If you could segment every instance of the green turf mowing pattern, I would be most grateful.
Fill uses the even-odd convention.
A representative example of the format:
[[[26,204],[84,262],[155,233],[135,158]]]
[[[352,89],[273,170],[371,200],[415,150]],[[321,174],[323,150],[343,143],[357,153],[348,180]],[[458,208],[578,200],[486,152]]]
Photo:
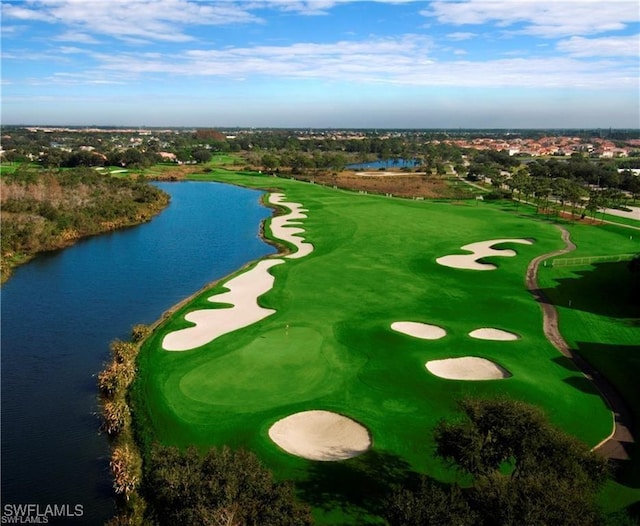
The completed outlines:
[[[315,247],[311,255],[271,268],[276,279],[274,288],[259,299],[261,305],[278,311],[258,323],[226,335],[196,350],[167,353],[159,344],[167,333],[190,325],[183,320],[186,312],[212,306],[206,300],[213,291],[223,291],[224,282],[205,292],[167,319],[143,345],[135,391],[139,407],[144,407],[153,437],[167,444],[208,446],[225,444],[253,449],[279,477],[296,480],[302,497],[314,505],[320,523],[373,523],[374,500],[399,474],[414,470],[448,482],[457,475],[433,457],[432,429],[439,419],[452,416],[459,397],[505,395],[540,405],[554,423],[593,446],[611,432],[611,416],[603,401],[583,376],[564,361],[543,335],[541,309],[523,285],[527,265],[536,256],[564,246],[554,225],[503,211],[500,207],[404,200],[357,194],[290,180],[218,172],[211,176],[220,181],[282,191],[288,201],[301,203],[308,211],[302,236]],[[365,425],[373,438],[373,449],[357,458],[339,462],[314,462],[286,454],[268,439],[268,428],[279,419],[312,408],[341,413]],[[435,263],[438,257],[460,253],[464,244],[500,238],[527,238],[535,241],[532,245],[506,244],[499,246],[517,251],[516,257],[493,257],[482,260],[497,265],[497,270],[479,271],[448,268]],[[514,375],[506,380],[458,381],[441,379],[426,371],[426,361],[476,355],[496,362]],[[420,340],[391,330],[394,321],[414,321],[439,325],[448,335],[437,341]],[[496,327],[522,336],[517,342],[484,341],[471,338],[468,333],[480,327]]]

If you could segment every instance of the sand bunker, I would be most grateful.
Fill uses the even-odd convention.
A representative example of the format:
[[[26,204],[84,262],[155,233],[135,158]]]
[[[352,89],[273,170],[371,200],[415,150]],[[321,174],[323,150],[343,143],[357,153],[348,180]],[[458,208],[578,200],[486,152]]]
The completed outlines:
[[[458,255],[449,255],[438,258],[436,262],[442,265],[454,268],[462,269],[481,270],[493,270],[497,268],[494,264],[480,263],[478,260],[485,257],[495,256],[512,257],[517,254],[514,250],[506,249],[495,249],[491,246],[498,244],[507,243],[532,244],[532,241],[525,239],[496,239],[480,242],[472,243],[461,247],[462,250],[466,250],[472,252],[472,254]]]
[[[269,202],[275,204],[289,208],[291,212],[285,215],[273,217],[270,223],[270,227],[273,234],[276,238],[286,241],[294,245],[298,250],[294,253],[284,256],[289,259],[296,259],[304,257],[313,251],[313,245],[297,235],[304,233],[305,229],[291,226],[300,224],[299,220],[307,218],[306,211],[299,203],[288,202],[284,201],[285,195],[281,193],[273,193],[269,195]]]
[[[399,322],[395,322],[391,324],[391,328],[395,331],[411,336],[422,339],[431,340],[437,340],[447,335],[446,330],[438,326],[417,322],[401,321]]]
[[[275,279],[267,270],[274,266],[285,262],[281,259],[268,259],[260,261],[254,268],[231,279],[224,285],[230,291],[211,296],[207,300],[216,303],[228,303],[234,306],[229,308],[195,310],[185,316],[186,320],[195,324],[195,326],[171,332],[164,337],[162,347],[168,351],[184,351],[196,348],[212,341],[220,336],[230,332],[250,325],[272,314],[277,311],[259,306],[257,298],[271,289]]]
[[[497,364],[489,360],[477,357],[463,357],[430,361],[425,364],[428,371],[437,376],[446,379],[461,380],[484,380],[503,379],[512,376],[511,373]]]
[[[470,332],[469,335],[473,338],[484,340],[503,341],[512,341],[520,339],[517,334],[506,331],[500,329],[492,328],[480,328]]]
[[[369,449],[371,445],[371,438],[366,428],[352,419],[333,412],[318,410],[313,410],[293,414],[275,423],[269,430],[269,436],[277,445],[290,454],[312,460],[325,461],[336,461],[350,458],[360,455]]]

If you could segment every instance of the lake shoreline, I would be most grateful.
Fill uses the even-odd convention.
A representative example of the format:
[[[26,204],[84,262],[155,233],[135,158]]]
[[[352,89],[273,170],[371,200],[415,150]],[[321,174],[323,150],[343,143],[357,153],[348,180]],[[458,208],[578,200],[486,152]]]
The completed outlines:
[[[279,239],[266,234],[266,225],[276,217],[283,215],[285,207],[278,203],[270,201],[270,197],[281,190],[273,188],[263,188],[259,200],[260,205],[272,210],[272,215],[259,222],[258,235],[262,241],[276,248],[276,253],[260,257],[246,263],[236,270],[224,276],[209,282],[196,291],[166,310],[161,316],[148,326],[143,338],[131,342],[135,347],[132,369],[134,375],[121,392],[115,394],[126,404],[126,411],[133,416],[118,432],[116,436],[110,436],[111,464],[115,493],[125,498],[117,498],[115,520],[122,518],[130,524],[143,524],[145,511],[147,507],[144,497],[138,490],[143,476],[143,463],[150,445],[142,437],[148,437],[148,416],[144,414],[144,409],[138,410],[136,396],[133,390],[139,388],[137,382],[139,375],[139,352],[147,340],[179,311],[197,298],[224,283],[242,274],[261,261],[287,256],[293,251]],[[104,422],[109,425],[108,411],[105,410],[109,400],[103,393],[101,399]],[[119,358],[115,354],[100,375],[105,373],[117,363]],[[216,184],[227,184],[241,188],[249,188],[244,186],[224,182]],[[126,453],[132,459],[127,462],[121,460]]]

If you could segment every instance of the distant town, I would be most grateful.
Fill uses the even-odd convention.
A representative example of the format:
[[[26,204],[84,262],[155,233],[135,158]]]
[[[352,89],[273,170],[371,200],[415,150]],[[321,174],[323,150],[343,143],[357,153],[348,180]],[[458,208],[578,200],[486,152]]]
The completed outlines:
[[[640,157],[640,129],[614,130],[476,130],[472,129],[440,130],[307,129],[243,128],[218,128],[214,130],[197,128],[100,127],[3,126],[0,147],[0,158],[4,161],[27,160],[35,161],[44,158],[53,150],[70,153],[76,150],[105,155],[101,150],[136,148],[155,151],[164,161],[187,162],[195,160],[180,154],[180,149],[185,147],[185,138],[190,137],[208,139],[202,145],[203,149],[237,150],[252,146],[251,140],[266,135],[297,141],[312,142],[349,143],[366,140],[420,142],[435,145],[444,144],[463,149],[500,151],[519,157],[560,157],[579,156],[603,159],[619,159]],[[210,139],[218,142],[212,146]],[[350,148],[337,148],[346,151]]]

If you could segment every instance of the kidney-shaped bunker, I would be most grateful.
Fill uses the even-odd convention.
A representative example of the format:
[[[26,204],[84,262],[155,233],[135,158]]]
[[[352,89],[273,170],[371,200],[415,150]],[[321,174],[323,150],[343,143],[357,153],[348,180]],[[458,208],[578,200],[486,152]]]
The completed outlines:
[[[357,422],[345,416],[332,412],[320,410],[313,410],[293,414],[276,422],[269,430],[269,436],[279,447],[291,454],[312,460],[325,461],[333,461],[347,459],[360,455],[370,448],[371,440],[368,430]]]

